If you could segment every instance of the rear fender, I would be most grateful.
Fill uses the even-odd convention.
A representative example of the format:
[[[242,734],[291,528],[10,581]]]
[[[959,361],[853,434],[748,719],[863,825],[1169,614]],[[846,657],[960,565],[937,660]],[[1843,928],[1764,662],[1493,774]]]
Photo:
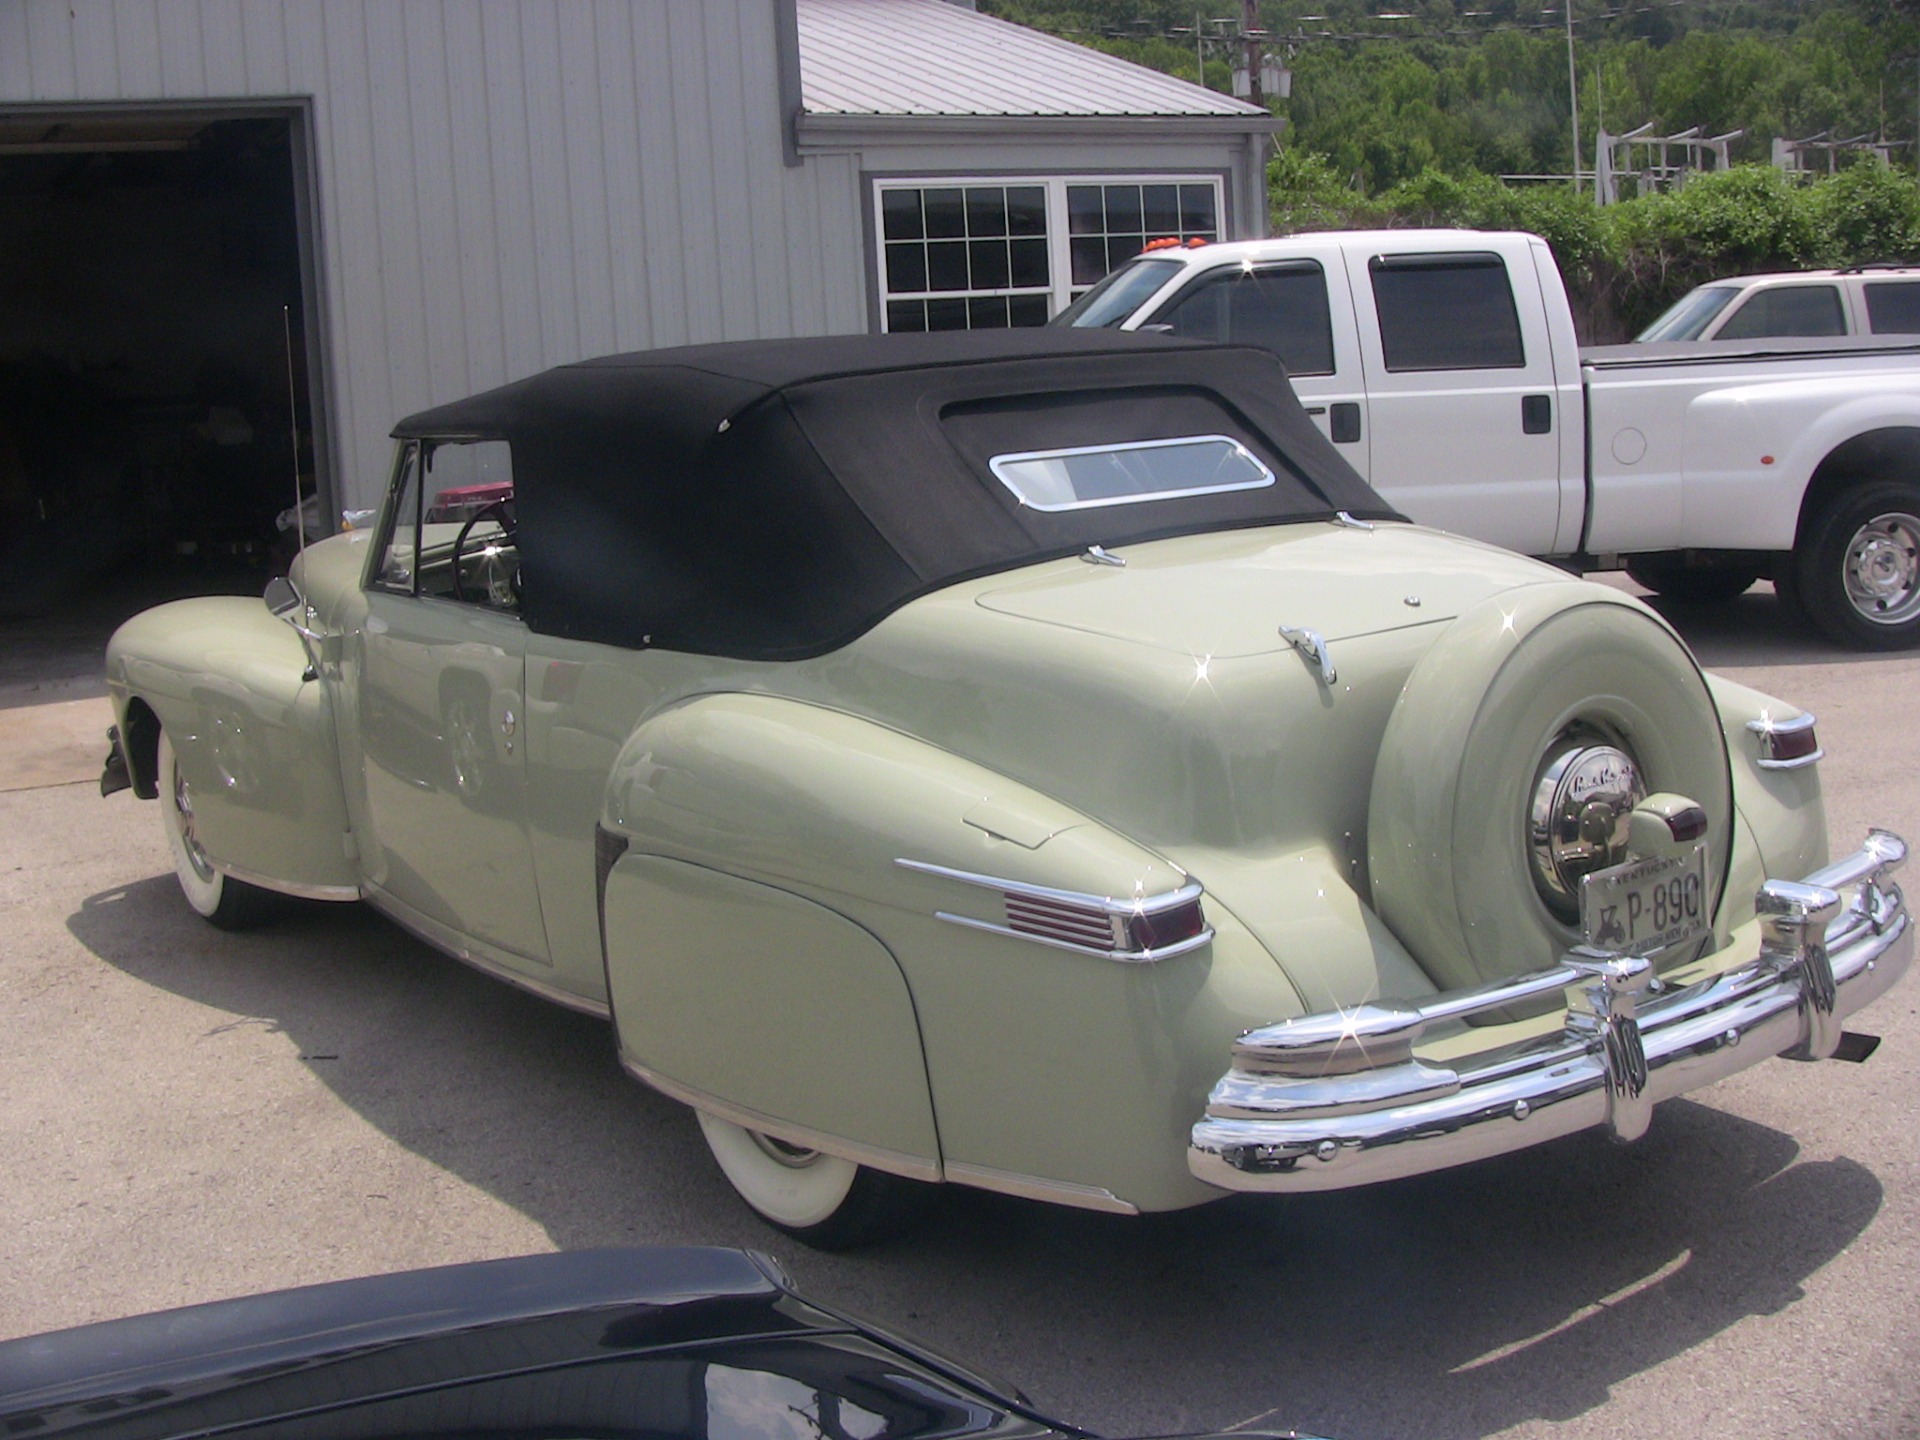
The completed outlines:
[[[1171,1208],[1209,1195],[1183,1168],[1184,1134],[1233,1036],[1263,1015],[1297,1013],[1300,1004],[1277,964],[1223,905],[1206,902],[1213,940],[1143,965],[1008,934],[1005,892],[964,877],[989,877],[1088,896],[1161,897],[1190,882],[1181,869],[1070,807],[944,750],[857,716],[781,698],[738,694],[701,697],[649,719],[629,739],[612,771],[603,806],[604,919],[609,992],[624,1064],[671,1095],[771,1133],[883,1168],[1110,1209]]]
[[[253,598],[209,597],[167,604],[136,616],[118,629],[107,648],[108,679],[138,795],[155,795],[155,751],[163,727],[194,797],[196,838],[220,870],[281,891],[338,898],[357,893],[358,876],[346,842],[347,824],[330,701],[323,681],[309,678],[309,657],[298,634]]]

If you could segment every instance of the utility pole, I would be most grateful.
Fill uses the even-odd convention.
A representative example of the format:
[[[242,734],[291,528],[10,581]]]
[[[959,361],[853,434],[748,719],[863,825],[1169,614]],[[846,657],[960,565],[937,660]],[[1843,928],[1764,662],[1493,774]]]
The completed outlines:
[[[1241,29],[1244,46],[1244,61],[1249,78],[1250,92],[1248,98],[1252,104],[1261,106],[1265,104],[1261,81],[1262,48],[1265,37],[1259,26],[1257,0],[1242,0],[1241,6],[1242,14]]]
[[[1572,14],[1573,0],[1563,0],[1565,18],[1571,116],[1571,142],[1573,187],[1576,195],[1580,192],[1581,171],[1580,164],[1580,139]]]

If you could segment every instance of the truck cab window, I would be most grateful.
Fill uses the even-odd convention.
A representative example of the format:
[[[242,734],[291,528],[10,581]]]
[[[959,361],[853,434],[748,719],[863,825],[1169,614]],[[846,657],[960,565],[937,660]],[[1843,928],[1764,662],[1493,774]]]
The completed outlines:
[[[1293,376],[1331,375],[1335,369],[1331,318],[1324,270],[1317,262],[1305,261],[1256,268],[1232,267],[1211,273],[1172,299],[1149,323],[1164,324],[1173,334],[1222,342],[1256,345],[1276,352]]]
[[[1378,315],[1385,366],[1389,372],[1523,368],[1526,362],[1519,320],[1505,263],[1496,254],[1448,253],[1435,255],[1375,256],[1368,265]]]

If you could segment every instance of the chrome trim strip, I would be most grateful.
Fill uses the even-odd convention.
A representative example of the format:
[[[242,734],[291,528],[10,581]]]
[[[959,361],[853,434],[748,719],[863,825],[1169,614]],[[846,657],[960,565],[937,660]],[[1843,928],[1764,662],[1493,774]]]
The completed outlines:
[[[466,965],[544,1000],[604,1020],[611,1020],[610,1006],[604,1001],[595,1001],[512,969],[507,961],[474,950],[473,941],[423,916],[370,882],[364,886],[363,898],[383,915],[425,943]]]
[[[1216,1086],[1190,1137],[1189,1168],[1200,1179],[1225,1189],[1293,1192],[1338,1189],[1452,1167],[1601,1125],[1622,1141],[1643,1133],[1653,1105],[1776,1056],[1813,1060],[1834,1054],[1844,1018],[1888,991],[1912,965],[1915,931],[1901,892],[1887,875],[1907,858],[1904,841],[1874,830],[1861,850],[1800,881],[1769,880],[1755,899],[1761,946],[1753,959],[1680,990],[1662,990],[1646,960],[1577,949],[1551,970],[1416,1003],[1384,1001],[1248,1031],[1233,1048],[1233,1067]],[[1415,1059],[1414,1046],[1425,1026],[1559,990],[1573,989],[1567,1023],[1558,1030],[1445,1064]],[[1841,889],[1858,887],[1844,910]]]
[[[1761,753],[1754,763],[1763,770],[1793,770],[1813,765],[1824,758],[1824,749],[1819,747],[1809,754],[1784,760],[1770,758],[1768,753],[1771,737],[1779,734],[1795,734],[1814,729],[1817,724],[1816,716],[1811,713],[1804,713],[1787,720],[1757,719],[1746,722],[1746,728],[1755,735]]]
[[[1204,893],[1203,886],[1191,881],[1175,890],[1154,896],[1126,899],[1058,889],[965,871],[905,858],[896,858],[895,863],[902,867],[983,888],[1099,909],[1110,915],[1121,916],[1158,913],[1201,898]]]
[[[946,1178],[950,1181],[1009,1195],[1111,1213],[1133,1215],[1140,1213],[1138,1207],[1099,1187],[1052,1180],[970,1164],[950,1163],[946,1167]]]
[[[1208,943],[1215,937],[1210,925],[1194,936],[1164,947],[1139,951],[1123,951],[1078,944],[1041,934],[1018,930],[979,919],[942,911],[934,913],[937,919],[965,927],[1080,954],[1090,955],[1124,964],[1148,964],[1187,953]]]
[[[238,881],[299,898],[335,902],[359,901],[362,897],[362,890],[356,886],[336,886],[312,885],[286,881],[244,868],[215,861],[208,857],[208,863],[221,873]]]
[[[714,1116],[793,1144],[908,1178],[935,1183],[945,1178],[939,1161],[850,1140],[769,1116],[658,1074],[622,1053],[619,1058],[622,1068],[634,1078],[674,1100]]]

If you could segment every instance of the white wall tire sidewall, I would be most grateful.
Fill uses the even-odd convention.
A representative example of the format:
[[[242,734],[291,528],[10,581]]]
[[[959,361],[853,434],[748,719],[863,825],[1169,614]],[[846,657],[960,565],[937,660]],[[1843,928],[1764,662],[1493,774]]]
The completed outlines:
[[[225,877],[216,869],[204,877],[196,865],[188,844],[185,821],[177,802],[178,760],[164,729],[158,741],[156,766],[162,819],[177,879],[190,908],[203,917],[212,917],[219,908],[224,894]]]
[[[788,1166],[768,1155],[747,1129],[704,1112],[696,1112],[707,1144],[725,1176],[746,1203],[760,1215],[777,1226],[798,1232],[830,1220],[846,1201],[860,1170],[855,1162],[822,1154],[803,1166]]]

